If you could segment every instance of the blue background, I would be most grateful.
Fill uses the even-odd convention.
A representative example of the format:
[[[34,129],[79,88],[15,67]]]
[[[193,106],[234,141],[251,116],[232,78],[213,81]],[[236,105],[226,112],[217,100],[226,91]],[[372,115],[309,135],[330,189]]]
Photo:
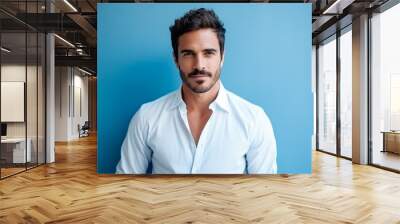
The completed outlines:
[[[120,158],[120,147],[125,136],[130,119],[143,103],[154,100],[178,88],[181,82],[178,71],[173,61],[169,27],[174,21],[190,9],[202,7],[213,9],[226,27],[225,60],[221,78],[225,88],[250,101],[263,107],[271,120],[277,140],[278,164],[278,173],[311,173],[311,140],[313,125],[313,101],[311,83],[311,4],[220,3],[152,4],[144,4],[98,4],[98,142],[97,169],[99,173],[113,173]]]

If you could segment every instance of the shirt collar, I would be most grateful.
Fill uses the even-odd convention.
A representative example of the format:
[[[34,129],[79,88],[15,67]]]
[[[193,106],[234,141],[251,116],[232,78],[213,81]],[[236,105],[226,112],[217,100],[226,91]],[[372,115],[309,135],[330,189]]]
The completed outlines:
[[[216,98],[208,107],[214,111],[217,106],[221,109],[225,111],[225,112],[229,112],[229,106],[228,102],[227,91],[224,87],[221,81],[220,82],[220,87]],[[180,106],[186,106],[185,102],[183,101],[182,94],[182,87],[180,87],[175,93],[171,104],[170,109],[173,109]]]

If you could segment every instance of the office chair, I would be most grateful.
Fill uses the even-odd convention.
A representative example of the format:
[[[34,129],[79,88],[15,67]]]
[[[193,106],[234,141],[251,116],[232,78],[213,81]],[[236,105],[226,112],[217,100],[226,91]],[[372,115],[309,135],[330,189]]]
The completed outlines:
[[[89,126],[89,121],[85,121],[84,125],[80,127],[79,123],[78,126],[79,138],[82,137],[87,137],[89,134],[90,124]]]

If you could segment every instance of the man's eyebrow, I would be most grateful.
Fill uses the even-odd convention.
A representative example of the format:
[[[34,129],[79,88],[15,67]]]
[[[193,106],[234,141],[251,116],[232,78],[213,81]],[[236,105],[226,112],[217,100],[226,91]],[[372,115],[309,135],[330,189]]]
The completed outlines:
[[[183,49],[179,52],[182,53],[192,53],[195,51],[188,49]]]
[[[213,48],[208,48],[203,50],[205,52],[217,52],[217,50]]]

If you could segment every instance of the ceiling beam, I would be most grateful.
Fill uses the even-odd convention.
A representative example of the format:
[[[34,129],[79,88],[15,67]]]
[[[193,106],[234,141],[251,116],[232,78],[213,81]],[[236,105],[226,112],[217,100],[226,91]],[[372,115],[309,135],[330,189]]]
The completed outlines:
[[[58,66],[76,66],[87,67],[94,71],[96,71],[97,64],[96,59],[96,58],[89,56],[55,56],[55,65]]]

